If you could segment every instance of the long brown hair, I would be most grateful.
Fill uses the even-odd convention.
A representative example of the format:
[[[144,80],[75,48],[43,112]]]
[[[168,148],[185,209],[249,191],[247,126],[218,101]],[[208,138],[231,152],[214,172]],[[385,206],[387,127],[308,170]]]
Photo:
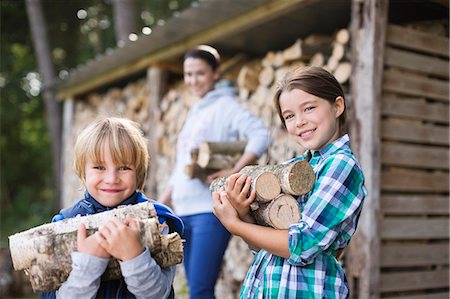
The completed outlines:
[[[285,128],[285,122],[281,112],[281,108],[279,102],[281,94],[286,91],[290,91],[294,89],[299,89],[303,91],[328,101],[333,105],[337,97],[341,96],[344,100],[344,105],[345,105],[345,99],[342,87],[333,75],[324,69],[319,67],[308,66],[306,67],[300,67],[286,73],[283,79],[278,82],[274,96],[274,103],[283,125]],[[344,110],[339,117],[339,132],[341,136],[347,133],[346,112],[346,108],[344,106]]]

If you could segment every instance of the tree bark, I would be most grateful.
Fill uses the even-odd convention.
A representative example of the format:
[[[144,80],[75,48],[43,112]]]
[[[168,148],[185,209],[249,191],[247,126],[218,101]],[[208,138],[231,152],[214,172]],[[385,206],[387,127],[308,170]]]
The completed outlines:
[[[143,245],[147,246],[158,264],[163,268],[180,263],[183,257],[182,241],[177,232],[167,235],[160,235],[160,227],[153,204],[149,202],[145,202],[136,205],[126,206],[96,214],[72,218],[58,222],[45,224],[14,235],[9,237],[10,248],[13,265],[15,270],[24,270],[29,276],[33,291],[45,291],[57,289],[67,278],[71,270],[71,252],[77,251],[77,229],[81,223],[85,224],[89,234],[93,234],[102,225],[107,221],[115,217],[122,221],[129,215],[141,222],[141,241]],[[121,273],[117,260],[111,259],[107,269],[103,275],[103,279],[113,279],[121,277]]]
[[[58,103],[55,91],[44,86],[50,86],[56,77],[56,72],[51,57],[51,52],[41,0],[26,0],[26,8],[30,26],[31,34],[37,60],[39,72],[41,75],[44,88],[42,94],[45,106],[45,114],[46,124],[50,134],[50,138],[53,161],[53,181],[55,193],[55,198],[59,199],[60,195],[61,177],[61,134],[62,120],[60,103]]]
[[[113,3],[114,27],[116,36],[116,40],[119,45],[120,41],[125,42],[130,39],[128,37],[130,33],[138,33],[138,25],[137,21],[139,17],[137,13],[137,0],[114,0]]]

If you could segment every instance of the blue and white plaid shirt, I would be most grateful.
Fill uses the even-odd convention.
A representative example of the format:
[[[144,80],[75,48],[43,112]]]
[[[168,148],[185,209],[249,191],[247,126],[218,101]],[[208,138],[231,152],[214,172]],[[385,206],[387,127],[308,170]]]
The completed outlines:
[[[239,298],[349,298],[349,287],[343,269],[334,256],[336,251],[347,246],[356,229],[363,201],[367,193],[361,168],[350,148],[348,135],[344,135],[320,151],[316,152],[312,155],[308,152],[290,162],[302,159],[308,159],[315,172],[316,182],[311,192],[298,198],[301,208],[302,216],[300,222],[289,226],[289,240],[290,258],[286,259],[272,254],[264,250],[258,252],[247,274]]]

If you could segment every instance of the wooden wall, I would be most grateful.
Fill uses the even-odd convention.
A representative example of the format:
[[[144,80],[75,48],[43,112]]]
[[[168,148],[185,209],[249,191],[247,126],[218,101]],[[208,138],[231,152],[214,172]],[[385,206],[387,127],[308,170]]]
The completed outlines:
[[[395,25],[387,25],[381,105],[381,175],[380,230],[380,283],[379,290],[382,298],[421,298],[425,299],[438,298],[449,298],[449,255],[449,87],[448,83],[449,71],[449,38],[438,31],[425,32],[423,27],[419,30]]]

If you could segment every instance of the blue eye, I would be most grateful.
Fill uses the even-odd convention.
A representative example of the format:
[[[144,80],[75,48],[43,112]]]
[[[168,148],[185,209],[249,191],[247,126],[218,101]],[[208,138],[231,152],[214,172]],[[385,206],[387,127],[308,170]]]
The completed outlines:
[[[289,115],[284,116],[284,120],[288,120],[292,118],[293,116],[293,114],[289,114]]]
[[[127,166],[121,166],[117,169],[122,170],[129,170],[132,169]]]
[[[305,110],[306,111],[310,111],[314,109],[316,107],[312,106],[308,106],[310,107],[306,107]]]

